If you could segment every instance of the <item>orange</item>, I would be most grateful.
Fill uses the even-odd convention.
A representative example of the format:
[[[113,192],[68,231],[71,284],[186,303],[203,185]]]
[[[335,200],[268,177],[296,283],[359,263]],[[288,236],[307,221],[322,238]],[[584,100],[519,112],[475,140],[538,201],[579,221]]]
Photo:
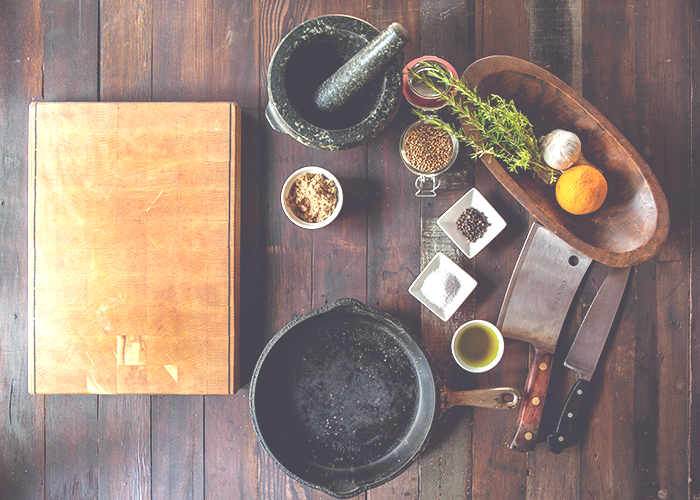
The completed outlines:
[[[555,190],[557,202],[566,211],[575,215],[583,215],[591,213],[599,208],[603,203],[607,194],[607,183],[602,173],[593,166],[582,164],[570,168],[564,171],[557,181]]]

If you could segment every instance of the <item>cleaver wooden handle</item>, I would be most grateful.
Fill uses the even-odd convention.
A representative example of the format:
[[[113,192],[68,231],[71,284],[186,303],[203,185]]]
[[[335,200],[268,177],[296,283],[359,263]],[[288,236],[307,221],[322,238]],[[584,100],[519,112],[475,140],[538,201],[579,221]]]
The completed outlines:
[[[539,349],[535,349],[535,355],[527,379],[523,394],[515,431],[508,446],[511,450],[522,452],[532,451],[536,444],[548,386],[550,378],[553,355]]]

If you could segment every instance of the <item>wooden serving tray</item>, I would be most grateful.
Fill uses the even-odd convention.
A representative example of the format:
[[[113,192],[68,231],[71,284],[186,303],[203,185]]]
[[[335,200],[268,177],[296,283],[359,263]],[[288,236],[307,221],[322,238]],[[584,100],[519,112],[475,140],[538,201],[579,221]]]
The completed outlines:
[[[509,56],[488,56],[472,63],[463,74],[463,79],[484,97],[495,94],[515,103],[516,107],[531,120],[537,138],[559,127],[576,133],[582,141],[582,152],[586,159],[603,172],[608,183],[608,194],[601,208],[589,215],[570,215],[557,204],[553,186],[548,186],[528,173],[513,174],[498,160],[490,155],[484,155],[481,160],[507,190],[542,224],[577,250],[597,261],[612,267],[632,267],[656,256],[669,235],[670,217],[668,202],[654,173],[641,156],[627,140],[601,113],[574,90],[549,72],[527,61]]]
[[[31,393],[156,394],[232,394],[238,389],[237,337],[238,331],[240,216],[240,108],[234,103],[32,103],[29,110],[29,247],[29,387]]]

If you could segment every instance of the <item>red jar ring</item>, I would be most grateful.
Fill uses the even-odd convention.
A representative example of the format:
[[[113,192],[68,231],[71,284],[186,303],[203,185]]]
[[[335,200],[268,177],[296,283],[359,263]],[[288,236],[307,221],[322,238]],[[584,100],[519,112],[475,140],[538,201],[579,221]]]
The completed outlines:
[[[403,73],[403,93],[405,98],[414,106],[421,109],[434,110],[442,108],[445,104],[438,97],[434,98],[426,98],[416,93],[411,87],[408,80],[408,69],[414,67],[417,63],[426,61],[438,63],[446,68],[455,78],[459,78],[457,73],[453,66],[444,60],[434,56],[423,56],[409,62],[405,67]]]

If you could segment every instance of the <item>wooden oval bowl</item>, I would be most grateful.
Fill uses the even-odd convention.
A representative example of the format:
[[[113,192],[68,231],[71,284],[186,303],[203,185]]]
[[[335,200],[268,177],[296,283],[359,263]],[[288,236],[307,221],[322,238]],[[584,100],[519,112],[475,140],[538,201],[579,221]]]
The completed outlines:
[[[530,119],[537,137],[541,137],[553,129],[559,128],[575,132],[581,140],[583,157],[603,172],[608,183],[608,194],[601,208],[589,215],[572,215],[561,209],[556,201],[554,188],[533,177],[530,172],[515,174],[509,172],[504,165],[490,155],[485,155],[481,160],[509,192],[541,223],[577,250],[597,261],[613,267],[629,267],[648,260],[657,254],[667,238],[669,229],[669,210],[666,198],[654,174],[642,157],[617,129],[594,107],[569,86],[547,71],[522,59],[506,56],[491,56],[475,61],[462,76],[471,87],[476,87],[483,98],[495,93],[508,101],[513,100],[518,109]]]

